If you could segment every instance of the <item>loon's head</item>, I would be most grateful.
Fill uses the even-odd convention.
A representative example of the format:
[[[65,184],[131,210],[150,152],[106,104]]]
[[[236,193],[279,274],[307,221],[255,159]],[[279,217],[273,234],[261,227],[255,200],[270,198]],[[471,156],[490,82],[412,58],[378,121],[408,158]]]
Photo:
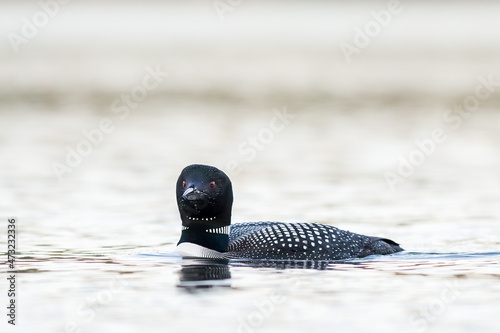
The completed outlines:
[[[185,167],[182,171],[177,181],[176,190],[177,202],[183,226],[193,229],[212,229],[231,225],[231,212],[233,200],[232,185],[230,180],[226,174],[220,170],[214,167],[205,165],[196,164]]]
[[[218,258],[221,252],[225,251],[229,243],[229,227],[231,223],[231,213],[233,200],[232,185],[227,175],[215,167],[204,165],[195,164],[185,167],[182,171],[177,181],[176,189],[177,201],[183,228],[177,249],[184,256]]]

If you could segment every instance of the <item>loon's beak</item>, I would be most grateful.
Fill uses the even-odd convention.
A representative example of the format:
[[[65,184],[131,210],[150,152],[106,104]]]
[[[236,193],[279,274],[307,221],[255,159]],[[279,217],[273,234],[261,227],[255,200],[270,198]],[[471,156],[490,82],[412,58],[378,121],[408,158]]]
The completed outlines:
[[[187,196],[194,191],[194,188],[190,187],[188,188],[184,191],[184,192],[182,196],[185,199],[187,199]]]
[[[205,193],[191,187],[188,187],[184,192],[182,196],[183,198],[184,199],[189,201],[204,200],[202,199],[206,197],[206,194]]]

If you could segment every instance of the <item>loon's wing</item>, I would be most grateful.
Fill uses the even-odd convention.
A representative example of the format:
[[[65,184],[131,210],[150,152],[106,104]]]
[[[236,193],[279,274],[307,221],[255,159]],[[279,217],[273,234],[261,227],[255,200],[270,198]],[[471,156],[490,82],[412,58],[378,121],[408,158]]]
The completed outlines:
[[[230,229],[229,240],[229,244],[241,237],[260,230],[280,222],[271,222],[267,221],[265,222],[256,222],[238,223],[232,224]]]

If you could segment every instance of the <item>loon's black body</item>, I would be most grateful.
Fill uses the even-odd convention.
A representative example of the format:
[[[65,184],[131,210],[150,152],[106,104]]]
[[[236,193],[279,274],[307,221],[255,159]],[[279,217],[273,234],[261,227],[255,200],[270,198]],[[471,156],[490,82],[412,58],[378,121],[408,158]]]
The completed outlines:
[[[398,252],[403,250],[396,242],[385,238],[366,236],[342,230],[332,226],[316,223],[251,222],[231,224],[231,212],[233,199],[231,182],[223,172],[214,167],[202,165],[190,165],[183,170],[177,182],[177,199],[183,226],[181,238],[178,244],[178,251],[185,256],[212,258],[235,258],[293,260],[338,260],[352,258],[360,258],[375,254],[385,255]]]

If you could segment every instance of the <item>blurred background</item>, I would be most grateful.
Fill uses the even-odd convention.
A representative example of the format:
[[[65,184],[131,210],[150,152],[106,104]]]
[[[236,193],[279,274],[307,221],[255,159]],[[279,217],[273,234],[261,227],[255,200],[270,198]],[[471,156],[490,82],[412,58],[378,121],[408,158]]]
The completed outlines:
[[[452,259],[430,263],[426,281],[417,279],[423,272],[392,285],[393,271],[404,268],[381,265],[367,276],[348,269],[340,281],[329,275],[307,277],[299,295],[291,294],[283,310],[250,330],[261,331],[320,329],[334,326],[347,331],[362,330],[355,313],[364,313],[375,329],[401,331],[491,329],[497,324],[489,317],[500,305],[499,272],[484,256],[479,262],[456,263],[454,254],[497,253],[499,244],[500,127],[500,3],[493,1],[125,1],[0,1],[0,208],[5,220],[12,215],[19,220],[22,273],[20,279],[20,316],[24,330],[69,331],[64,324],[76,319],[82,331],[98,332],[113,327],[125,332],[166,327],[204,331],[248,331],[237,318],[246,318],[257,294],[265,297],[283,283],[283,275],[242,270],[233,279],[240,292],[220,291],[195,296],[176,290],[179,259],[129,262],[131,253],[171,253],[181,232],[173,187],[182,167],[194,163],[212,164],[229,173],[235,193],[234,222],[266,220],[322,222],[360,233],[384,236],[395,240],[412,253],[453,253]],[[467,275],[460,302],[433,320],[412,324],[412,312],[440,293],[446,280]],[[102,290],[116,272],[126,273],[129,288],[91,320],[77,312],[82,301]],[[375,311],[370,307],[383,292],[391,298]],[[484,321],[466,316],[471,306],[480,307]],[[196,323],[178,304],[199,311]],[[331,299],[317,286],[334,284]],[[427,286],[427,295],[408,291],[421,284]],[[221,321],[220,308],[229,309],[230,319]],[[302,322],[293,319],[299,312],[306,318]],[[440,270],[441,265],[460,267]]]

